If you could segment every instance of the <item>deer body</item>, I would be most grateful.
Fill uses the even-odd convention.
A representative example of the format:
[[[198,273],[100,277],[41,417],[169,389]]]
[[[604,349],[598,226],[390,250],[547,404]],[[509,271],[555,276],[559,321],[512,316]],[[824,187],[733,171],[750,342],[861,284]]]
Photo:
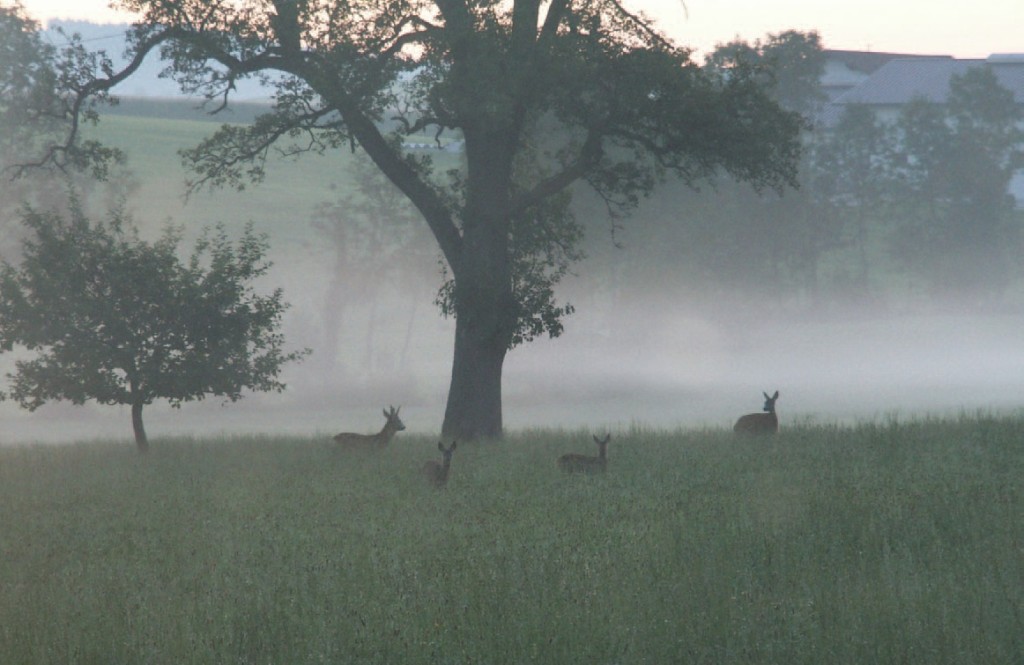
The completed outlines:
[[[333,438],[335,442],[345,447],[384,447],[397,432],[405,429],[404,423],[399,419],[398,410],[393,407],[382,412],[387,420],[382,430],[376,434],[338,433]]]
[[[442,454],[442,463],[432,460],[428,461],[423,465],[422,470],[423,474],[432,485],[437,488],[441,488],[445,487],[449,475],[452,457],[454,451],[457,443],[453,441],[450,447],[446,449],[442,443],[438,441],[438,448]]]
[[[763,393],[765,400],[763,408],[764,413],[754,413],[745,415],[739,418],[734,426],[734,433],[761,435],[771,435],[778,432],[778,419],[775,410],[775,402],[780,395],[777,390],[770,398],[767,393]]]
[[[603,440],[593,436],[594,442],[598,445],[599,453],[596,457],[577,454],[566,454],[559,458],[557,462],[558,468],[564,472],[569,473],[579,472],[588,473],[604,473],[607,468],[607,446],[612,435],[608,434]]]

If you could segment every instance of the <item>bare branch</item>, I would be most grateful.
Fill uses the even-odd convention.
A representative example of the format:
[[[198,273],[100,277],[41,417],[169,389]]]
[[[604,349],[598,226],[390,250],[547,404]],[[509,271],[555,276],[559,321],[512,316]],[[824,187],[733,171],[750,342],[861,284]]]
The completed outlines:
[[[425,41],[429,36],[442,33],[443,28],[418,16],[408,16],[399,21],[394,28],[395,35],[391,44],[386,48],[380,51],[381,56],[385,58],[391,58],[400,52],[405,46]],[[415,26],[419,29],[409,32],[403,32],[404,28],[409,25]]]

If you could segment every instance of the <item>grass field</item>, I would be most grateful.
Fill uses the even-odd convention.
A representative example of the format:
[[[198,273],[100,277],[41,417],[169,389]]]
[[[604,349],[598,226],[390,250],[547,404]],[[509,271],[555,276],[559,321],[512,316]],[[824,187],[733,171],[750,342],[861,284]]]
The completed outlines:
[[[351,177],[348,167],[352,157],[347,151],[339,150],[322,157],[312,155],[296,160],[270,156],[265,182],[239,192],[231,189],[205,190],[195,193],[186,201],[186,178],[191,177],[182,165],[178,150],[193,147],[216,130],[217,125],[203,121],[143,116],[107,116],[89,133],[106,144],[124,150],[139,187],[129,201],[139,224],[158,228],[169,220],[194,229],[221,221],[234,230],[251,221],[262,231],[270,233],[276,247],[283,250],[291,243],[304,243],[314,238],[310,220],[315,206],[339,195],[338,186],[347,187]]]
[[[553,462],[564,451],[591,453],[590,431],[517,432],[501,444],[459,445],[448,489],[433,491],[417,474],[424,460],[439,458],[433,439],[400,436],[380,454],[346,454],[325,440],[256,438],[154,440],[152,454],[140,457],[127,442],[0,448],[0,663],[1019,663],[1024,661],[1024,465],[1020,417],[976,417],[790,428],[772,440],[738,439],[724,430],[614,432],[606,476],[562,476]]]
[[[87,128],[87,135],[126,152],[129,167],[139,187],[128,201],[142,226],[160,226],[168,220],[194,228],[221,221],[233,229],[252,221],[259,230],[269,233],[275,248],[286,252],[293,245],[321,244],[324,239],[313,230],[310,221],[316,207],[350,193],[354,185],[353,164],[356,158],[349,149],[330,150],[323,155],[305,154],[295,158],[281,156],[276,149],[269,152],[264,180],[239,191],[230,188],[202,189],[186,200],[186,179],[193,177],[183,166],[178,150],[193,148],[215,132],[222,122],[236,117],[205,119],[186,102],[146,105],[144,100],[128,100],[119,112],[105,114],[98,126]],[[430,151],[440,173],[454,166],[457,158],[448,153]],[[256,112],[246,106],[240,118],[247,120]],[[289,143],[285,139],[277,148],[285,149]]]

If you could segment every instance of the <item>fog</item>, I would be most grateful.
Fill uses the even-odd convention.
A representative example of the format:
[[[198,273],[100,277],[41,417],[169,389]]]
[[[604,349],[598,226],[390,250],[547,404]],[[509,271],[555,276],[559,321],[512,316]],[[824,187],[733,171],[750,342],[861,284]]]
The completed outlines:
[[[955,416],[963,412],[1015,413],[1024,390],[1024,350],[1019,338],[1024,316],[944,313],[832,317],[818,320],[756,322],[722,313],[714,318],[687,315],[686,306],[665,293],[647,295],[648,302],[630,307],[630,322],[616,321],[613,312],[581,309],[567,319],[565,333],[560,338],[539,340],[513,350],[506,361],[503,386],[505,429],[554,428],[619,431],[631,428],[728,428],[739,415],[760,410],[763,392],[781,391],[777,408],[782,426],[798,423],[844,423],[924,416]],[[150,437],[282,434],[324,439],[340,430],[375,432],[383,425],[382,406],[398,405],[409,434],[437,436],[442,422],[450,367],[453,325],[425,303],[418,317],[408,360],[402,368],[386,362],[373,369],[326,363],[321,349],[301,364],[288,367],[283,376],[289,387],[283,394],[250,394],[235,404],[212,398],[173,409],[160,402],[147,407],[144,416]],[[85,441],[111,438],[131,441],[129,408],[51,403],[30,414],[7,402],[0,405],[4,443]],[[317,335],[308,325],[317,315],[294,306],[285,327],[289,338],[307,344]],[[378,323],[380,356],[393,356],[392,336],[386,315]]]
[[[713,276],[700,281],[684,271],[687,259],[665,260],[642,235],[649,223],[642,215],[613,240],[599,223],[587,231],[587,257],[557,290],[558,298],[576,306],[560,338],[542,338],[511,350],[505,362],[503,385],[505,429],[552,428],[620,431],[631,428],[729,428],[738,416],[761,409],[763,392],[781,391],[777,407],[782,428],[795,423],[844,423],[925,416],[955,416],[963,412],[1016,413],[1024,393],[1024,314],[1017,308],[930,298],[888,297],[869,304],[826,293],[816,304],[752,282],[734,288]],[[330,244],[316,241],[303,221],[280,227],[272,220],[258,220],[257,229],[271,233],[274,267],[259,290],[282,287],[290,307],[282,325],[289,349],[309,347],[313,354],[300,364],[286,365],[282,377],[289,388],[281,394],[248,394],[234,404],[213,396],[175,409],[160,401],[145,408],[146,431],[156,444],[164,437],[284,434],[323,440],[340,431],[375,432],[383,425],[382,407],[399,406],[409,435],[438,436],[443,418],[451,368],[454,322],[443,319],[433,301],[441,279],[432,245],[424,241],[426,257],[412,275],[397,279],[392,272],[407,256],[368,274],[360,262],[337,275],[337,258]],[[50,403],[32,413],[0,401],[1,443],[54,443],[110,439],[132,442],[128,407]],[[236,194],[224,193],[168,212],[174,221],[210,220]],[[17,354],[0,354],[0,375],[12,371]],[[148,220],[145,208],[136,204],[132,212],[143,226],[167,220]],[[384,284],[370,300],[366,279]],[[1012,303],[1012,288],[1003,300]]]
[[[824,256],[813,298],[800,281],[772,277],[774,267],[756,259],[766,233],[777,233],[775,222],[759,220],[749,233],[729,234],[730,218],[718,218],[711,261],[707,244],[698,246],[676,210],[708,210],[670,193],[647,202],[612,238],[605,217],[586,216],[585,258],[556,290],[557,299],[576,306],[558,339],[540,339],[511,350],[505,362],[503,385],[505,429],[554,428],[621,431],[630,428],[729,428],[738,416],[761,409],[763,392],[780,391],[777,407],[782,428],[795,423],[850,423],[894,417],[955,416],[962,412],[1016,412],[1024,395],[1024,308],[1014,304],[1022,290],[1018,267],[996,296],[972,298],[919,291],[881,254],[869,298],[844,279],[843,247]],[[385,261],[375,252],[339,261],[338,250],[311,221],[321,201],[308,201],[290,218],[280,218],[280,189],[272,172],[266,185],[243,194],[222,191],[185,202],[166,181],[141,185],[129,199],[129,210],[148,238],[168,220],[183,224],[193,238],[201,226],[236,211],[229,230],[250,219],[270,237],[274,266],[258,290],[281,287],[290,306],[283,327],[288,349],[310,347],[312,356],[284,369],[285,393],[247,394],[236,404],[212,397],[174,409],[161,401],[145,408],[144,417],[149,437],[285,434],[324,440],[338,431],[377,432],[383,424],[382,407],[399,406],[409,434],[437,436],[442,423],[451,368],[454,322],[442,318],[434,301],[441,280],[437,252],[421,221],[413,219]],[[132,440],[128,407],[51,403],[31,413],[0,401],[1,443]],[[12,372],[17,354],[0,354],[0,375]]]

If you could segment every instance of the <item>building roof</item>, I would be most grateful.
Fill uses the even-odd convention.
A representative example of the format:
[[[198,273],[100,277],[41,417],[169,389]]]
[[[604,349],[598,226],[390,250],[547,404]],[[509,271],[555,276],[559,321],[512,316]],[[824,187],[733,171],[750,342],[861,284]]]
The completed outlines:
[[[949,81],[953,75],[961,75],[972,67],[989,66],[1003,87],[1013,92],[1016,101],[1024,105],[1024,62],[1011,58],[1007,60],[992,58],[985,60],[968,60],[921,58],[899,58],[885,63],[860,84],[841,95],[833,102],[840,104],[903,105],[916,98],[923,98],[934,103],[945,103],[949,93]]]
[[[828,59],[839,62],[851,70],[865,74],[871,74],[888,62],[895,59],[910,58],[926,58],[953,59],[949,55],[920,55],[900,53],[846,50],[825,49],[824,53]]]

